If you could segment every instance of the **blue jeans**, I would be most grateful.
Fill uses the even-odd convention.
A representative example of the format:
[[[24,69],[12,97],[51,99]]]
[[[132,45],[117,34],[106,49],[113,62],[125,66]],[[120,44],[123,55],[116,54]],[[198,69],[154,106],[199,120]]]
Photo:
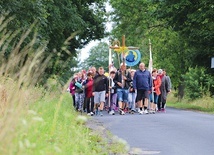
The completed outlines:
[[[128,103],[128,89],[121,88],[123,89],[119,88],[117,90],[117,95],[118,101],[125,102],[123,103]]]
[[[136,93],[128,93],[129,107],[130,109],[135,111],[135,103],[136,97]]]
[[[152,92],[149,96],[150,98],[150,102],[157,104],[158,102],[158,98],[160,96],[155,93],[152,94]],[[154,96],[153,97],[153,95],[154,95]]]

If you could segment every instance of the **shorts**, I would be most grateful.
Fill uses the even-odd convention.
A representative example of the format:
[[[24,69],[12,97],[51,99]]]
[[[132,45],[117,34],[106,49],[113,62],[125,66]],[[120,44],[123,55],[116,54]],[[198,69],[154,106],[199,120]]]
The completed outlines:
[[[123,89],[125,88],[119,89],[121,88],[117,89],[117,95],[118,101],[126,103],[128,103],[128,91],[129,93],[128,89]]]
[[[137,102],[145,98],[149,99],[149,91],[148,90],[144,90],[138,89],[137,92],[136,102]]]
[[[94,99],[94,103],[97,104],[103,102],[105,102],[105,97],[106,91],[102,91],[100,92],[95,92]]]

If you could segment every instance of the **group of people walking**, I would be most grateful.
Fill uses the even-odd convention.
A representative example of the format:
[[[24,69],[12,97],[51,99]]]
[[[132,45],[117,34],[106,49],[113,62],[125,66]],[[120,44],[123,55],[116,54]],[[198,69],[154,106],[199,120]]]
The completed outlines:
[[[125,64],[121,64],[119,69],[110,66],[110,71],[108,76],[104,75],[104,67],[99,67],[97,72],[96,67],[92,67],[87,71],[82,71],[74,75],[70,84],[69,89],[72,95],[73,99],[73,104],[77,111],[83,112],[84,110],[87,114],[92,116],[95,115],[103,116],[103,110],[107,110],[109,114],[114,115],[116,111],[121,115],[128,113],[135,114],[133,113],[146,114],[160,112],[165,112],[166,101],[167,95],[171,90],[171,82],[170,78],[166,74],[165,70],[159,69],[153,69],[151,74],[146,68],[144,63],[140,63],[138,71],[131,69],[127,69]]]

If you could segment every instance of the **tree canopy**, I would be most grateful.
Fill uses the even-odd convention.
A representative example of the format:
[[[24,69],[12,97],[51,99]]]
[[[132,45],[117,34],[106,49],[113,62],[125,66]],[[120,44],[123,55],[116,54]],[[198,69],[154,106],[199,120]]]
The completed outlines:
[[[153,63],[155,68],[165,68],[168,74],[172,77],[173,85],[175,88],[179,88],[180,94],[182,98],[184,81],[182,75],[186,73],[190,67],[202,66],[206,68],[206,72],[212,72],[210,68],[210,59],[214,54],[213,46],[214,36],[213,16],[214,14],[212,0],[200,0],[194,1],[186,0],[182,1],[176,0],[154,0],[150,1],[146,0],[110,0],[113,9],[112,14],[112,19],[114,23],[112,34],[115,38],[119,38],[125,33],[127,44],[133,44],[134,46],[138,46],[143,53],[142,61],[148,64],[149,54],[148,44],[150,38],[152,43]]]
[[[97,39],[103,38],[105,34],[105,6],[104,4],[105,0],[83,0],[79,1],[65,0],[10,0],[0,0],[0,14],[6,14],[8,18],[12,16],[15,18],[8,23],[7,29],[13,31],[18,30],[16,29],[27,30],[35,21],[36,23],[35,28],[38,34],[37,39],[42,41],[40,43],[44,40],[48,41],[46,55],[52,55],[52,58],[48,67],[45,72],[45,76],[49,76],[55,74],[61,76],[63,72],[67,72],[70,68],[70,65],[73,64],[74,59],[77,55],[76,54],[76,49],[80,49],[92,40]],[[71,36],[74,35],[66,42],[70,43],[64,46],[65,40]],[[17,40],[20,38],[16,38]]]

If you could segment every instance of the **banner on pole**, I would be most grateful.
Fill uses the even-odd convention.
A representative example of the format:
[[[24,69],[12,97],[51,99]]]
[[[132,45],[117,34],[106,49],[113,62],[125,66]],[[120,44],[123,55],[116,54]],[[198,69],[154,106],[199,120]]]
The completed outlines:
[[[136,50],[129,50],[125,52],[125,61],[126,65],[131,67],[136,65],[140,62],[141,58],[141,54],[139,50],[135,49]],[[123,56],[121,54],[121,60],[123,60]]]
[[[214,68],[214,57],[212,57],[211,60],[211,68]]]

